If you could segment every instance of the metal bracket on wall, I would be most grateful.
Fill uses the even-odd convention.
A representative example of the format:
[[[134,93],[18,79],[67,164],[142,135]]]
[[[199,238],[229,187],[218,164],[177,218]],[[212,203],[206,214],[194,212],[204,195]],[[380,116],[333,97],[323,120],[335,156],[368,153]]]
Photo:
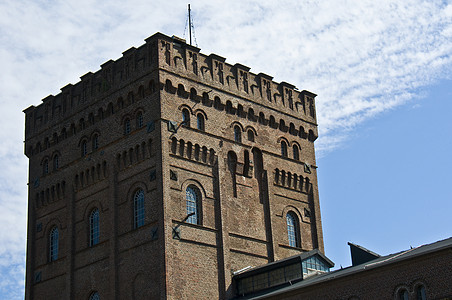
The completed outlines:
[[[181,239],[181,235],[180,226],[182,224],[178,224],[178,225],[172,228],[172,232],[173,238],[174,239],[180,240]],[[190,217],[196,213],[194,212],[193,212],[189,214],[181,221],[182,223],[184,222]]]

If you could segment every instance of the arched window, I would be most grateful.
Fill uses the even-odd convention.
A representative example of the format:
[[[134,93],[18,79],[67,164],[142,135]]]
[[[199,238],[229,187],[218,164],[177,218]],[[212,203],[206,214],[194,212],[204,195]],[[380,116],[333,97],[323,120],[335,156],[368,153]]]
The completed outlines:
[[[83,141],[81,145],[81,155],[82,157],[86,155],[87,155],[87,142],[85,141]]]
[[[142,112],[138,112],[137,115],[136,119],[137,127],[138,128],[142,128],[143,126],[143,116]]]
[[[398,295],[398,299],[401,300],[409,300],[409,298],[408,291],[405,289],[403,289],[399,291]]]
[[[128,119],[127,118],[124,122],[124,133],[125,135],[130,134],[131,130],[130,120]]]
[[[295,143],[293,146],[293,157],[295,160],[299,160],[300,159],[299,154],[299,149],[297,145]]]
[[[145,216],[144,199],[144,190],[140,189],[134,193],[134,228],[138,228],[144,225]]]
[[[47,159],[45,159],[43,163],[43,175],[45,175],[49,173],[49,163]]]
[[[184,126],[189,127],[190,127],[190,114],[188,110],[189,109],[184,108],[182,111],[182,122]]]
[[[289,246],[294,247],[300,247],[299,230],[298,219],[296,215],[292,212],[288,212],[286,216],[287,230],[288,236]]]
[[[79,126],[81,130],[84,130],[85,128],[85,122],[83,118],[81,118],[79,122]]]
[[[281,142],[281,156],[283,157],[287,157],[287,144],[284,140],[282,141]]]
[[[190,99],[193,100],[198,100],[196,99],[197,97],[197,93],[196,89],[192,88],[190,90]]]
[[[94,292],[90,295],[89,300],[100,300],[100,296],[99,296],[98,292]]]
[[[90,226],[90,246],[93,246],[99,243],[99,211],[96,207],[91,213],[89,218]]]
[[[255,138],[254,136],[254,132],[250,129],[247,131],[247,135],[248,141],[254,142]]]
[[[416,293],[417,297],[416,299],[419,300],[426,300],[426,291],[424,286],[423,285],[419,285],[416,289]]]
[[[199,113],[197,115],[197,129],[203,131],[205,130],[205,123],[203,114]]]
[[[58,259],[58,254],[59,238],[59,234],[58,229],[56,226],[50,231],[49,240],[49,260],[50,262],[54,261]]]
[[[98,137],[98,136],[99,135],[95,134],[92,139],[92,146],[93,150],[97,150],[99,146]]]
[[[59,166],[59,156],[56,154],[53,159],[53,169],[54,171],[58,170]]]
[[[234,140],[237,142],[241,142],[241,128],[237,125],[235,125],[234,128]]]
[[[191,185],[187,187],[186,192],[186,209],[187,215],[193,213],[187,220],[188,223],[197,224],[201,224],[200,211],[201,195],[199,189],[195,186]]]

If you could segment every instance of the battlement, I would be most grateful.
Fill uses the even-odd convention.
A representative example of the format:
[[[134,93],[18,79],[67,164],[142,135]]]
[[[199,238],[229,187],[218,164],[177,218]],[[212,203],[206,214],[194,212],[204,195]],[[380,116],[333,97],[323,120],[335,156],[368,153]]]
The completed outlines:
[[[277,83],[273,81],[273,77],[263,73],[255,74],[250,72],[250,67],[237,63],[233,65],[227,63],[225,58],[215,54],[206,55],[201,53],[199,48],[186,44],[185,40],[174,36],[170,37],[157,32],[145,40],[145,44],[137,48],[132,47],[122,53],[122,57],[116,60],[109,60],[101,65],[101,69],[93,73],[89,72],[80,77],[80,81],[75,84],[69,84],[61,89],[61,93],[45,97],[39,106],[31,106],[24,110],[26,117],[26,136],[30,136],[74,115],[89,106],[108,98],[118,97],[121,90],[140,80],[145,76],[158,69],[172,73],[183,74],[187,79],[202,83],[212,88],[217,88],[261,105],[273,107],[277,110],[306,120],[312,123],[316,123],[314,99],[316,95],[306,90],[300,91],[293,85],[285,82]],[[159,85],[165,84],[164,80]]]

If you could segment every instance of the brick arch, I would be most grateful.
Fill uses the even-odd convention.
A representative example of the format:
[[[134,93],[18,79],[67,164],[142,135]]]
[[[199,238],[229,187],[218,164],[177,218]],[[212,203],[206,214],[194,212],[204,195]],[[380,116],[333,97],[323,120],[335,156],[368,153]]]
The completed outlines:
[[[50,158],[49,155],[47,155],[43,157],[40,162],[40,165],[41,167],[46,159],[49,163],[50,162]],[[53,158],[53,155],[52,156]]]
[[[241,129],[243,133],[245,130],[244,126],[239,122],[237,121],[233,121],[230,125],[229,127],[232,128],[234,128],[237,124]]]
[[[194,113],[192,109],[189,105],[183,104],[181,104],[178,108],[179,111],[182,111],[184,108],[187,109],[190,113],[192,116]]]
[[[99,212],[105,212],[106,208],[104,208],[99,200],[92,200],[94,201],[90,201],[87,205],[86,203],[83,213],[83,219],[84,221],[89,220],[89,217],[92,211],[97,208],[98,210],[99,208]]]
[[[126,119],[132,120],[133,119],[131,114],[126,114],[122,116],[120,124],[123,125],[124,125]]]
[[[80,147],[83,141],[87,141],[87,142],[89,141],[89,137],[86,135],[82,136],[79,140],[78,145],[78,147]]]
[[[284,218],[288,212],[292,212],[296,214],[300,221],[305,221],[303,217],[303,215],[301,211],[296,207],[292,205],[286,205],[281,212],[281,214]]]
[[[182,182],[180,186],[182,192],[185,192],[188,186],[193,185],[197,187],[200,191],[202,195],[201,195],[203,199],[207,199],[207,195],[206,191],[203,186],[198,180],[194,179],[186,179],[186,180]]]
[[[299,149],[300,150],[301,150],[301,146],[298,141],[292,140],[294,141],[292,141],[288,144],[291,148],[292,147],[295,145],[297,145]]]
[[[196,109],[193,113],[193,115],[197,116],[198,114],[199,113],[200,113],[204,116],[205,120],[209,120],[208,119],[207,115],[203,109]]]
[[[94,129],[90,135],[90,139],[91,141],[94,136],[95,135],[101,136],[100,135],[100,130],[96,128],[97,129]]]
[[[150,192],[149,188],[148,187],[145,182],[141,181],[137,181],[131,185],[128,190],[126,194],[126,198],[128,202],[129,201],[134,198],[133,197],[136,191],[140,189],[143,189],[144,193],[146,194]]]
[[[141,112],[143,115],[145,111],[143,107],[139,107],[135,109],[133,113],[133,115],[136,119],[137,114]]]
[[[64,228],[61,221],[58,217],[54,217],[48,221],[43,229],[43,231],[45,234],[46,240],[54,226],[58,227],[58,229],[61,230],[65,229],[65,226]],[[60,235],[61,231],[59,233]],[[47,244],[47,241],[46,242]]]
[[[280,141],[285,141],[289,147],[290,145],[290,143],[288,139],[282,136],[278,138],[277,141],[278,144],[282,142]]]
[[[404,284],[398,284],[394,290],[394,294],[393,295],[395,300],[399,299],[399,294],[402,290],[406,290],[407,291],[409,295],[413,292],[408,285]]]
[[[244,130],[246,133],[248,130],[252,130],[255,136],[259,136],[258,135],[256,130],[253,126],[249,125],[245,127]]]

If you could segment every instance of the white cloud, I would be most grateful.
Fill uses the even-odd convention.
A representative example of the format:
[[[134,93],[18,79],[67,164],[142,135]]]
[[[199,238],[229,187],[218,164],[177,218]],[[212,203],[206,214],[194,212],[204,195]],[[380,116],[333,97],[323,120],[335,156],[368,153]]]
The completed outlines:
[[[443,78],[451,78],[452,54],[452,5],[450,1],[423,1],[419,0],[349,1],[295,1],[218,1],[196,0],[191,2],[196,29],[196,39],[203,53],[216,53],[227,58],[227,62],[247,64],[255,73],[264,72],[274,76],[276,80],[294,83],[298,88],[311,90],[319,95],[317,99],[318,118],[321,136],[316,144],[321,153],[341,146],[356,126],[367,119],[414,99],[421,88]],[[0,100],[2,105],[0,158],[2,171],[0,175],[0,217],[3,221],[0,230],[0,295],[12,295],[7,290],[17,291],[23,288],[21,269],[24,253],[26,197],[26,159],[22,156],[23,118],[21,110],[32,104],[36,105],[48,94],[57,94],[60,88],[69,83],[76,83],[84,73],[98,70],[100,64],[110,59],[116,59],[128,48],[144,44],[143,39],[158,31],[170,35],[182,36],[186,19],[186,3],[175,1],[103,1],[5,1],[0,2]]]

